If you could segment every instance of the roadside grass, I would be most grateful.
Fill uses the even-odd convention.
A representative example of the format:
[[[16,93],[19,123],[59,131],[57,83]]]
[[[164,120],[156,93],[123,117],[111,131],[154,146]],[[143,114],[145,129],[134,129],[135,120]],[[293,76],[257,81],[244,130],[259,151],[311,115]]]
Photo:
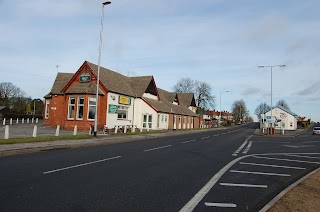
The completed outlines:
[[[91,135],[73,135],[69,136],[51,136],[39,137],[33,138],[35,137],[19,138],[14,138],[4,139],[0,139],[0,145],[3,144],[7,144],[22,143],[26,143],[45,142],[49,141],[66,140],[71,140],[84,139],[93,138],[93,136]]]

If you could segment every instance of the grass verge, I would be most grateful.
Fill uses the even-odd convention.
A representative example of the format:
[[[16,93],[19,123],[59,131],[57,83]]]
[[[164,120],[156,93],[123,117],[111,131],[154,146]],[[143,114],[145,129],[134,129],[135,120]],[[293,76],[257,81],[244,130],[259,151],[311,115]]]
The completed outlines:
[[[89,135],[77,135],[73,136],[73,135],[71,136],[53,136],[39,137],[33,138],[35,137],[21,138],[16,138],[4,139],[0,139],[0,145],[3,144],[7,144],[22,143],[26,143],[43,142],[61,140],[69,140],[84,139],[93,138],[93,136]]]

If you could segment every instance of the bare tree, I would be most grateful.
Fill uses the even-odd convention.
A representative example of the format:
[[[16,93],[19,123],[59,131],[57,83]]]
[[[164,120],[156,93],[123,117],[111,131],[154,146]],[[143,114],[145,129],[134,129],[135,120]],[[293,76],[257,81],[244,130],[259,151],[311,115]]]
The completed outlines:
[[[14,98],[20,97],[24,97],[25,95],[25,93],[18,87],[9,82],[3,82],[1,83],[0,84],[0,104],[5,106],[8,107],[12,106],[12,102],[9,102]]]
[[[196,81],[195,84],[196,89],[195,90],[196,99],[198,108],[206,109],[213,108],[215,103],[215,101],[214,96],[210,93],[212,92],[212,88],[210,84],[206,83],[207,82]]]
[[[181,78],[173,87],[174,92],[179,93],[194,93],[195,89],[195,83],[196,85],[195,81],[189,78]]]
[[[278,101],[276,105],[279,106],[281,106],[289,110],[290,110],[290,108],[288,104],[287,104],[285,100],[282,99]]]
[[[245,118],[243,117],[248,117],[249,113],[249,111],[248,111],[245,103],[244,100],[240,99],[242,100],[237,100],[233,102],[232,108],[232,112],[234,115],[236,121],[241,121]]]
[[[259,121],[261,117],[261,114],[263,114],[269,111],[270,111],[271,108],[270,107],[267,103],[263,102],[262,104],[261,102],[255,110],[255,116],[256,114]]]

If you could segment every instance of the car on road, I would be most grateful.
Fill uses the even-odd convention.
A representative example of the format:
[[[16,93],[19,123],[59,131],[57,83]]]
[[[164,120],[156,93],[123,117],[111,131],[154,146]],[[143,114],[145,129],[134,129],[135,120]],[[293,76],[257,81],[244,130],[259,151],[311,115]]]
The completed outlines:
[[[320,127],[314,127],[313,130],[313,135],[317,135],[316,134],[320,135]]]

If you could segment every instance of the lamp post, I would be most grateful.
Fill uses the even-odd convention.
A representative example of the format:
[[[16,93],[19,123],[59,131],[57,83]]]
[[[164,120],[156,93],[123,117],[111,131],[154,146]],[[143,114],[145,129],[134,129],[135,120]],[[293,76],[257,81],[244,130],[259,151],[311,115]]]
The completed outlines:
[[[220,111],[219,124],[220,126],[221,120],[221,94],[225,92],[230,92],[228,91],[221,91],[220,94]]]
[[[101,23],[100,36],[99,49],[98,66],[97,80],[96,85],[96,104],[95,113],[94,130],[94,137],[96,137],[97,133],[98,115],[98,100],[99,84],[100,78],[99,80],[100,70],[101,53],[102,43],[103,26],[104,14],[104,6],[112,3],[110,2],[112,1],[107,1],[103,3],[102,4],[102,10]]]
[[[36,108],[35,110],[36,106],[35,102],[37,101],[40,101],[40,99],[36,99],[32,102],[34,103],[33,112],[33,119],[35,116],[35,112]]]
[[[273,110],[272,105],[272,72],[274,67],[286,67],[286,65],[261,65],[263,66],[258,66],[258,68],[270,68],[271,72],[271,119],[272,117],[272,108]],[[273,130],[273,125],[271,122],[271,127]]]

